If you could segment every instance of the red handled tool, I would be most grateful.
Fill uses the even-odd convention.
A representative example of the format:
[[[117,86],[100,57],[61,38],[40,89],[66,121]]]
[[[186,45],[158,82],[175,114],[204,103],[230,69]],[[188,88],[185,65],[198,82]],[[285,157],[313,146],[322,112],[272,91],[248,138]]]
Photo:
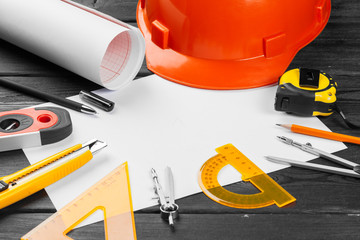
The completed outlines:
[[[33,108],[17,110],[14,111],[0,112],[0,151],[5,151],[38,146],[54,143],[64,139],[72,133],[72,125],[70,115],[65,109],[54,107],[39,107],[37,108]]]

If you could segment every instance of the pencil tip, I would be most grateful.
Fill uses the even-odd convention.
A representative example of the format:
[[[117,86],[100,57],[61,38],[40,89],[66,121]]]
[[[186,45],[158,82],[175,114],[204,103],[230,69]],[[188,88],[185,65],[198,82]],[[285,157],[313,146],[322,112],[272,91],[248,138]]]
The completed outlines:
[[[276,124],[277,126],[281,126],[281,124]]]

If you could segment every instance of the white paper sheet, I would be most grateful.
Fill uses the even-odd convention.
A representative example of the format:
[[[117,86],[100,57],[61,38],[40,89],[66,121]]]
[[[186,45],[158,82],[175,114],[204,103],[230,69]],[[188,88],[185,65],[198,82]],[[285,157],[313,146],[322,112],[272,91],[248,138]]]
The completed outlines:
[[[117,89],[126,85],[134,79],[142,64],[145,52],[145,43],[143,37],[138,29],[111,17],[68,0],[0,0],[0,38],[10,42],[69,70],[109,89]]]
[[[284,168],[285,166],[269,162],[263,156],[270,155],[306,161],[314,158],[314,156],[276,140],[276,136],[283,135],[302,143],[310,142],[317,148],[332,152],[347,148],[341,143],[292,133],[275,125],[277,123],[293,123],[328,130],[317,118],[302,118],[275,111],[273,106],[276,87],[268,87],[246,90],[218,91],[197,89],[184,86],[166,80],[154,75],[137,80],[123,91],[109,91],[102,89],[96,92],[116,103],[114,111],[109,113],[101,112],[99,116],[93,116],[71,111],[74,130],[71,136],[58,143],[37,148],[25,149],[26,156],[32,164],[67,147],[95,138],[105,141],[110,145],[100,152],[88,163],[80,169],[47,188],[46,191],[58,210],[99,180],[113,169],[128,160],[134,211],[157,204],[154,199],[153,184],[149,169],[154,168],[158,171],[160,181],[164,186],[164,167],[171,166],[174,177],[176,198],[184,197],[201,191],[197,181],[198,172],[203,163],[216,154],[214,149],[230,142],[264,171],[268,173]],[[240,175],[230,166],[220,172],[219,180],[223,185],[241,180]],[[80,101],[77,95],[71,99]]]

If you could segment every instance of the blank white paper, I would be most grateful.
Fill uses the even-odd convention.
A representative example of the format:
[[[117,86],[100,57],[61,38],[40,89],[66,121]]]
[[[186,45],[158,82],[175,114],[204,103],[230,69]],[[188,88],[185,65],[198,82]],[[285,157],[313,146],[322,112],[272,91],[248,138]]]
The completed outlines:
[[[266,173],[284,169],[284,165],[268,162],[263,156],[269,155],[306,161],[311,160],[314,156],[277,140],[276,136],[286,136],[302,143],[311,142],[314,147],[330,152],[334,152],[347,148],[343,143],[296,134],[275,125],[279,123],[288,124],[298,124],[324,130],[330,130],[315,117],[296,117],[285,113],[275,112],[274,107],[276,86],[245,90],[216,91],[192,88],[174,83],[153,75],[134,81],[128,88],[118,91],[98,90],[96,93],[115,102],[115,110],[109,113],[99,110],[99,116],[93,116],[71,111],[74,131],[71,136],[58,143],[24,150],[28,159],[32,164],[44,158],[76,144],[95,138],[108,142],[108,147],[96,154],[92,160],[83,167],[45,189],[57,209],[61,208],[126,160],[129,165],[130,179],[134,211],[158,204],[154,198],[153,183],[150,172],[151,168],[157,169],[160,181],[164,187],[164,170],[166,166],[171,167],[174,177],[176,198],[181,198],[201,191],[197,181],[199,171],[203,163],[216,154],[215,149],[230,142]],[[233,183],[241,180],[241,175],[230,166],[220,172],[219,181],[223,184]],[[80,101],[78,96],[73,96],[73,100]],[[100,220],[96,217],[90,221]]]

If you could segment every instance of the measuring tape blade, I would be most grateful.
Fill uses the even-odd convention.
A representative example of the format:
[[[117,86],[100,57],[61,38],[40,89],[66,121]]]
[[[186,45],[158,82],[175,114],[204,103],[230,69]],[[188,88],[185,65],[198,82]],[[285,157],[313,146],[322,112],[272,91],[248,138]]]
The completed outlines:
[[[136,233],[133,212],[129,180],[128,167],[126,162],[114,170],[101,180],[46,220],[21,238],[23,240],[47,240],[51,239],[64,240],[68,240],[72,239],[66,235],[76,226],[97,210],[102,210],[104,214],[105,236],[107,240],[116,240],[125,239],[129,240],[136,239]]]
[[[285,206],[297,200],[285,190],[251,161],[243,154],[231,144],[228,144],[216,149],[219,154],[211,158],[206,162],[202,166],[199,173],[199,184],[202,190],[208,197],[217,202],[226,206],[237,208],[243,208],[247,209],[264,207],[275,204],[279,207]],[[220,185],[217,179],[218,174],[222,168],[229,164],[242,174],[242,180],[251,182],[256,187],[260,190],[260,193],[248,195],[234,193],[227,190]]]

